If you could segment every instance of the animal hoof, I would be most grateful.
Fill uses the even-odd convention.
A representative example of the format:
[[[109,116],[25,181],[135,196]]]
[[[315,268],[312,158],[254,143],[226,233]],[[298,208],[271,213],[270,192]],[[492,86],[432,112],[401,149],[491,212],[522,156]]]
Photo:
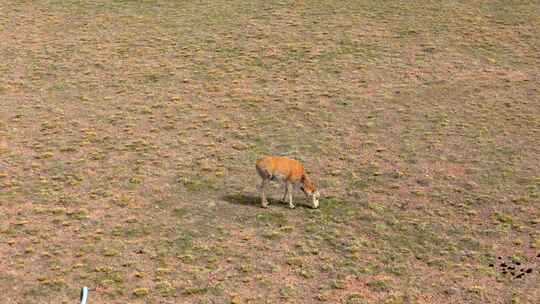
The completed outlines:
[[[293,205],[289,205],[290,210],[291,209],[294,209],[296,207]]]
[[[262,204],[261,207],[264,208],[268,208],[268,203],[264,204]]]

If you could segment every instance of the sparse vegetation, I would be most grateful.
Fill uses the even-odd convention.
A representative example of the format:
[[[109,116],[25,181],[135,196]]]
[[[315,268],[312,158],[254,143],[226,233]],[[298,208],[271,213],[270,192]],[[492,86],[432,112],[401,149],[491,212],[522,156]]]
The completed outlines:
[[[0,255],[0,286],[4,303],[74,303],[83,284],[90,288],[89,303],[389,303],[540,303],[540,210],[537,203],[540,193],[540,57],[539,5],[537,1],[287,1],[163,1],[107,1],[41,0],[0,2]],[[278,201],[283,191],[272,187],[269,210],[260,209],[254,161],[264,154],[282,155],[300,159],[321,190],[320,208],[314,211],[297,192],[295,211]]]

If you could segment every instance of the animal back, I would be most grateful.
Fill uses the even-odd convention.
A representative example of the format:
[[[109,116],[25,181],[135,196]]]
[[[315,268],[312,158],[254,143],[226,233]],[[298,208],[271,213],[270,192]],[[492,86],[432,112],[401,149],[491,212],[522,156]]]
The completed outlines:
[[[300,180],[302,175],[304,174],[304,169],[302,165],[296,160],[290,158],[278,156],[266,156],[257,161],[256,166],[258,171],[261,176],[265,176],[270,179],[274,180],[276,176],[278,176],[284,179],[295,182]]]

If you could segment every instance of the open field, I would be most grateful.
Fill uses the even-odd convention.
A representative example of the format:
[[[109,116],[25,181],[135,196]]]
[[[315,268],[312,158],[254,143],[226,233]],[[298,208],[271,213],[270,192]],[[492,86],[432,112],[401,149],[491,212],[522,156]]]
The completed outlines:
[[[82,285],[90,288],[89,303],[340,303],[344,304],[469,303],[540,303],[540,6],[537,0],[485,1],[337,1],[243,1],[239,0],[155,1],[0,0],[0,286],[2,303],[76,303]],[[304,198],[296,191],[296,210],[277,202],[282,190],[273,187],[270,209],[259,208],[254,161],[264,154],[287,155],[301,160],[322,190],[321,209],[301,207]]]

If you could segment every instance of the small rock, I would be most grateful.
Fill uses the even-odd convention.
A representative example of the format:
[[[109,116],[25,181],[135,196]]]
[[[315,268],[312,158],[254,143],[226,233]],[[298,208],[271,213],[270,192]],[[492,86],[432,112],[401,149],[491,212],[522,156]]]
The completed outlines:
[[[247,150],[248,148],[249,147],[245,144],[241,143],[236,143],[232,145],[233,148],[237,150]]]
[[[421,178],[422,179],[417,179],[417,183],[420,185],[426,187],[424,186],[429,186],[430,182],[430,180],[429,179]]]
[[[149,292],[148,288],[138,288],[133,291],[133,294],[138,297],[143,297],[149,294]]]
[[[239,296],[237,294],[235,297],[234,295],[231,299],[230,303],[233,304],[242,304],[243,302]]]
[[[335,171],[334,169],[331,173],[330,171],[330,175],[335,176],[339,176],[341,173],[341,171],[337,169]]]

